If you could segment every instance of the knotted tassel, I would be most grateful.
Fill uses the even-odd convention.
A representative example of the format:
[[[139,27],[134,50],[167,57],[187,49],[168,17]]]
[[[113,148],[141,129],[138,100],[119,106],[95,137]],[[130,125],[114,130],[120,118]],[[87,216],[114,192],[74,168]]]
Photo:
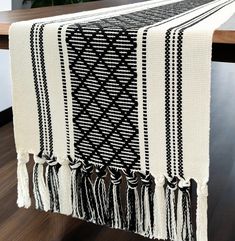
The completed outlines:
[[[58,169],[58,164],[55,158],[51,158],[51,159],[47,156],[45,154],[44,158],[45,156],[48,166],[47,164],[46,171],[47,183],[47,187],[49,191],[50,201],[50,210],[54,212],[59,212],[60,210],[59,199],[58,190],[59,192],[59,188]]]
[[[72,190],[72,213],[73,217],[78,217],[76,218],[84,219],[84,211],[82,199],[82,174],[81,170],[82,166],[82,162],[79,160],[75,160],[73,163],[70,159],[71,174]]]
[[[165,187],[164,189],[165,181],[165,177],[162,175],[163,176],[159,176],[155,177],[155,184],[154,203],[154,230],[153,234],[154,238],[164,240],[168,239],[167,238],[167,221],[166,206]]]
[[[91,221],[94,222],[96,221],[96,211],[94,194],[93,189],[93,185],[91,179],[91,175],[93,170],[93,166],[90,164],[84,163],[82,167],[82,173],[83,171],[82,180],[82,199],[84,212],[84,216],[85,220]]]
[[[72,197],[71,176],[71,172],[69,164],[69,159],[67,158],[58,158],[57,161],[61,166],[59,169],[58,173],[59,185],[59,197],[60,213],[67,215],[71,215],[72,213]]]
[[[108,222],[109,222],[111,227],[118,229],[122,229],[124,227],[123,212],[121,203],[120,192],[120,186],[122,179],[121,172],[115,169],[111,168],[109,169],[111,181],[110,183],[109,190],[108,207],[109,205],[109,218]]]
[[[142,225],[141,224],[142,222],[140,216],[140,205],[138,191],[137,189],[138,185],[138,179],[135,173],[131,171],[124,171],[127,181],[127,230],[132,231],[137,233],[141,233],[142,229],[141,228]]]
[[[94,184],[94,191],[96,204],[97,216],[97,223],[100,224],[105,224],[107,220],[107,201],[106,188],[104,179],[106,176],[107,175],[105,166],[101,166],[103,167],[97,167],[96,169],[96,173],[97,177]]]
[[[35,202],[36,208],[41,210],[48,211],[50,208],[50,201],[49,192],[46,186],[45,181],[44,175],[43,164],[45,163],[45,159],[41,158],[40,156],[34,155],[34,160],[35,162],[33,172],[33,187]]]
[[[143,229],[142,234],[147,237],[152,238],[153,236],[153,191],[151,188],[152,181],[150,173],[145,174],[147,175],[141,174],[140,175],[142,183],[141,190],[141,211],[142,229]]]
[[[206,241],[208,240],[207,231],[207,203],[208,191],[208,187],[206,183],[198,183],[197,186],[197,218],[196,222],[197,228],[196,237],[197,235],[197,241]]]
[[[178,195],[177,216],[177,234],[178,238],[177,241],[193,241],[194,239],[192,226],[191,211],[190,189],[190,181],[180,180],[178,184],[179,188]]]
[[[175,191],[177,186],[176,179],[174,178],[170,178],[172,179],[168,180],[166,190],[167,211],[167,227],[168,239],[172,240],[176,240],[177,238],[177,233],[176,214],[176,202]]]
[[[19,207],[23,207],[28,208],[31,206],[31,200],[29,192],[29,179],[26,164],[29,160],[29,156],[28,153],[18,153],[17,157],[18,161],[17,168],[17,180],[18,178],[17,186],[17,190],[18,194],[17,203]]]

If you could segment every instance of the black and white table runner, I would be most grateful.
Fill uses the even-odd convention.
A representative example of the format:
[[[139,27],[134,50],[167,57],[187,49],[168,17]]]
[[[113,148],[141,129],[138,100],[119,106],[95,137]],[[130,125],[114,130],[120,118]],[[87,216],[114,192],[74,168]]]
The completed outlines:
[[[207,241],[207,184],[209,177],[209,153],[211,53],[213,31],[230,17],[235,11],[235,0],[229,0],[152,0],[145,2],[17,23],[12,25],[10,31],[10,46],[13,84],[13,102],[15,139],[18,156],[18,206],[28,208],[31,204],[29,189],[29,182],[26,165],[29,160],[29,154],[34,154],[33,191],[37,209],[62,213],[99,224],[130,231],[152,238],[179,241]],[[190,179],[197,182],[197,198],[196,233],[193,232],[190,193]],[[126,193],[121,193],[121,187],[126,189]]]

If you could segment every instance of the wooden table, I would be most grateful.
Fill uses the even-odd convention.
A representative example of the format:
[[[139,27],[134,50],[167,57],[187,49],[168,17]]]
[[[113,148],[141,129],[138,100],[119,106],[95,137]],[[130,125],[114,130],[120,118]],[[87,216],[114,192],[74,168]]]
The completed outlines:
[[[64,14],[80,12],[85,10],[89,10],[101,8],[106,7],[122,5],[126,4],[140,2],[144,0],[103,0],[101,1],[91,2],[60,6],[49,7],[30,9],[23,9],[10,11],[6,11],[0,12],[0,49],[8,49],[8,38],[9,28],[11,24],[18,21],[29,20],[39,18],[59,15]],[[218,61],[235,62],[235,14],[231,19],[218,29],[214,32],[213,39],[213,60]]]

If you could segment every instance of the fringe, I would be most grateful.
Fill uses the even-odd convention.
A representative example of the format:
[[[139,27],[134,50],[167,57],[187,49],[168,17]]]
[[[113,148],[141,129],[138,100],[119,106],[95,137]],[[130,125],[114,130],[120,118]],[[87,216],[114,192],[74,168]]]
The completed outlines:
[[[194,239],[192,224],[191,211],[190,189],[190,181],[188,181],[180,180],[178,184],[179,188],[178,193],[177,215],[177,234],[178,238],[177,241],[193,241]]]
[[[33,170],[33,189],[35,201],[35,204],[37,209],[46,211],[50,210],[50,203],[49,192],[46,186],[45,181],[44,174],[43,165],[45,162],[45,160],[38,155],[34,155],[34,160],[35,162]]]
[[[48,156],[44,156],[47,161],[46,173],[47,181],[47,187],[49,191],[50,201],[50,210],[54,212],[60,212],[59,197],[59,187],[58,168],[58,164],[55,158],[51,158],[51,160]]]
[[[91,221],[94,222],[96,221],[96,212],[95,199],[93,189],[93,185],[91,180],[91,176],[93,169],[93,165],[84,163],[82,167],[82,173],[83,173],[81,182],[82,186],[82,200],[84,212],[84,216],[85,220]]]
[[[58,175],[59,185],[59,189],[58,191],[59,197],[60,213],[67,215],[71,215],[72,213],[72,199],[71,180],[71,171],[69,165],[69,159],[67,158],[59,158],[57,159],[58,163],[62,166],[59,168]]]
[[[69,157],[56,159],[40,154],[34,157],[35,162],[33,174],[33,186],[36,208],[46,211],[50,209],[55,212],[59,212],[68,215],[72,214],[73,216],[100,224],[108,224],[112,227],[118,229],[124,229],[141,234],[147,237],[166,240],[167,239],[175,241],[194,241],[191,212],[190,187],[190,182],[181,179],[178,184],[178,198],[176,198],[177,178],[171,178],[167,180],[166,191],[165,188],[165,177],[161,176],[155,177],[155,185],[153,191],[153,180],[150,173],[140,174],[141,183],[135,171],[122,170],[127,182],[126,203],[127,207],[124,219],[120,190],[122,178],[122,173],[115,168],[109,168],[109,171],[111,180],[107,196],[106,190],[105,179],[107,171],[105,166],[96,167],[96,178],[93,185],[91,177],[93,173],[93,165],[85,163],[79,160],[73,160]],[[18,166],[17,170],[18,182],[18,197],[17,202],[19,207],[29,207],[31,203],[29,191],[28,175],[26,165],[28,161],[28,154],[21,152],[18,156]],[[208,196],[207,184],[199,183],[197,189],[198,200],[197,215],[197,241],[207,241],[207,194]],[[47,182],[45,183],[43,167],[45,161],[47,162],[46,173]],[[140,195],[138,191],[138,183],[141,184]],[[177,215],[176,212],[176,200],[177,202]]]
[[[171,179],[167,181],[166,193],[167,209],[167,227],[168,239],[172,240],[176,240],[177,238],[177,232],[176,213],[176,199],[175,192],[177,185],[176,178],[171,178]]]
[[[208,240],[207,227],[207,203],[208,191],[208,187],[206,183],[198,183],[197,186],[197,218],[196,222],[197,228],[196,237],[197,235],[197,241],[206,241]]]
[[[82,168],[82,162],[80,161],[76,161],[70,165],[71,169],[71,176],[72,194],[72,213],[73,217],[84,219],[84,211],[82,199],[82,178],[83,180],[81,168]]]
[[[29,208],[31,205],[31,200],[29,192],[29,179],[26,164],[29,160],[29,156],[28,153],[26,153],[20,152],[22,153],[18,153],[17,157],[18,161],[17,166],[17,181],[18,179],[17,186],[17,194],[18,192],[17,203],[18,207],[22,207]]]
[[[94,184],[94,189],[95,199],[97,214],[97,223],[100,224],[105,224],[107,220],[107,201],[106,188],[104,178],[105,178],[107,174],[105,169],[107,168],[104,166],[102,167],[97,167],[96,169],[96,173],[97,177]]]
[[[155,178],[155,185],[154,204],[154,227],[153,236],[155,237],[153,238],[166,240],[167,238],[167,225],[166,227],[167,221],[166,206],[165,187],[164,189],[165,182],[165,178],[163,175]]]
[[[151,189],[152,181],[150,173],[145,174],[147,175],[140,174],[142,183],[141,188],[141,210],[142,230],[142,234],[147,237],[152,238],[153,238],[153,190]]]
[[[125,228],[123,216],[123,211],[121,203],[120,192],[120,186],[122,178],[120,171],[111,168],[109,169],[110,173],[110,176],[111,180],[109,188],[109,192],[108,205],[109,214],[108,223],[109,223],[111,227],[118,229],[123,229],[124,226]]]
[[[122,206],[121,203],[120,190],[120,186],[122,179],[122,177],[121,172],[115,169],[111,168],[109,169],[111,181],[110,183],[109,190],[108,206],[109,214],[108,222],[109,224],[112,228],[121,229],[122,229],[125,227],[124,223]]]
[[[130,172],[126,171],[123,173],[125,173],[127,181],[127,228],[130,232],[131,231],[138,233],[141,233],[142,231],[141,225],[140,210],[140,204],[138,192],[137,188],[138,186],[138,180],[137,176],[135,172]]]

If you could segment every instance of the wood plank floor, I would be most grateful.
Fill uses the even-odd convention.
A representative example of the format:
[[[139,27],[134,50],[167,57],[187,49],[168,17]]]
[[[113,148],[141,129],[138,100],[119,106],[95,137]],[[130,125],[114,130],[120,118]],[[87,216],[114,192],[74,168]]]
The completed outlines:
[[[11,123],[0,128],[0,241],[147,241],[148,239],[142,237],[128,232],[115,230],[81,221],[73,218],[57,214],[47,213],[37,211],[32,208],[27,210],[17,208],[16,203],[16,155],[14,145],[13,130],[12,123]],[[235,69],[233,64],[222,64],[214,63],[212,74],[212,100],[211,123],[211,143],[210,150],[211,161],[209,191],[209,241],[235,241],[235,138]],[[32,161],[29,169],[32,170]]]

